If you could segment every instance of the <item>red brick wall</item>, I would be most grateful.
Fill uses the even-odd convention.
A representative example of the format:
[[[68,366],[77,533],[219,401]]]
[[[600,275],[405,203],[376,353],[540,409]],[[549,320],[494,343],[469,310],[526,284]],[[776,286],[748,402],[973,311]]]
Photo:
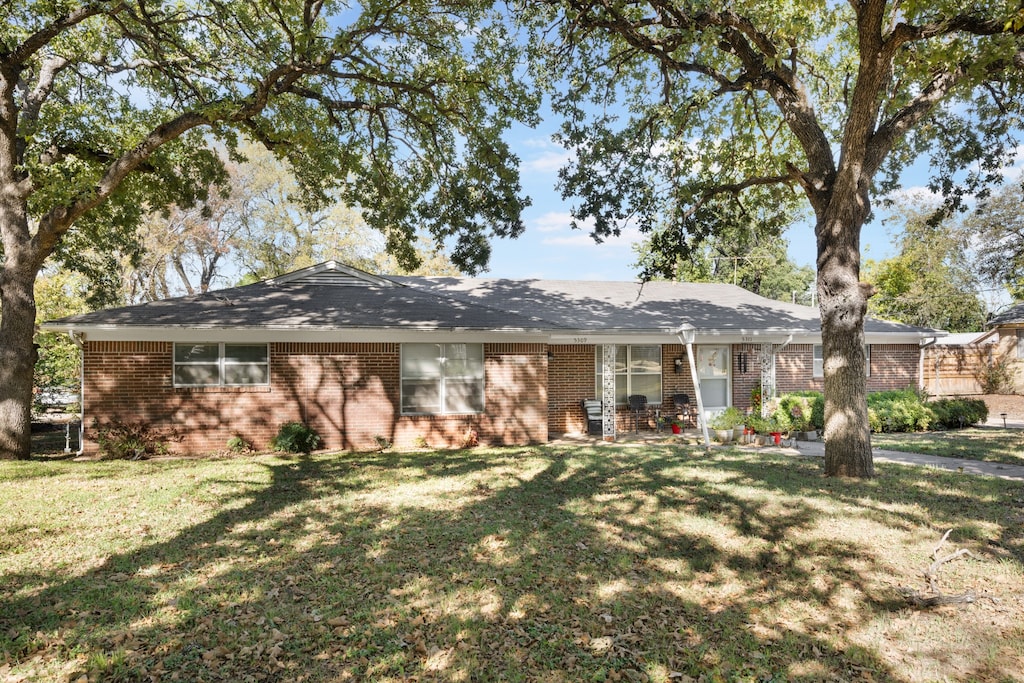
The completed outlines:
[[[375,448],[378,435],[402,447],[413,446],[421,436],[432,447],[458,446],[467,430],[475,428],[481,442],[512,444],[547,441],[547,398],[545,345],[539,344],[485,344],[485,414],[438,417],[400,415],[399,344],[390,343],[362,344],[328,343],[279,343],[270,345],[271,383],[269,387],[175,388],[172,381],[173,344],[162,342],[87,342],[85,349],[85,379],[86,449],[96,451],[94,421],[147,422],[158,428],[178,430],[182,438],[169,446],[178,452],[206,452],[223,450],[231,437],[238,434],[260,448],[265,447],[283,422],[298,420],[313,426],[323,438],[323,448],[361,450]]]
[[[867,382],[868,392],[917,387],[919,371],[919,347],[915,344],[871,344],[870,373]],[[779,393],[806,390],[823,391],[823,377],[812,377],[813,367],[813,346],[809,344],[791,344],[776,355],[776,382]]]
[[[732,402],[734,406],[744,411],[751,407],[751,392],[754,386],[759,383],[761,370],[760,359],[760,344],[736,344],[731,347],[732,377]],[[746,360],[746,372],[741,372],[740,362],[741,354],[745,354]]]
[[[872,344],[871,349],[871,361],[870,376],[867,383],[868,391],[878,391],[898,389],[915,388],[919,387],[919,361],[920,347],[915,344]]]
[[[580,402],[584,399],[595,397],[595,347],[590,345],[550,345],[551,356],[548,360],[548,431],[552,434],[577,433],[585,432],[586,428]]]
[[[581,403],[583,399],[598,398],[595,385],[596,375],[595,355],[601,348],[589,345],[551,345],[549,349],[553,355],[548,364],[549,376],[548,431],[552,434],[584,433],[586,429]],[[675,413],[671,397],[676,393],[686,393],[695,407],[696,401],[684,347],[680,345],[662,345],[662,415],[669,416]],[[631,431],[634,427],[633,418],[627,407],[619,406],[616,413],[616,431]],[[674,362],[675,358],[682,358],[683,362],[680,373],[675,373]]]

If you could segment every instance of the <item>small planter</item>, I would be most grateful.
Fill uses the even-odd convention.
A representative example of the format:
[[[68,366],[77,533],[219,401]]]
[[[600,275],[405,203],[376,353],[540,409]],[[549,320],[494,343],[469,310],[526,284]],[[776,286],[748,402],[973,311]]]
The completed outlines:
[[[781,439],[782,437],[781,432],[771,432],[770,435],[773,441],[773,445],[781,445]]]
[[[770,437],[764,434],[755,434],[753,438],[754,438],[754,443],[758,446],[765,446],[769,443]]]
[[[682,433],[682,429],[680,425],[675,423],[670,424],[671,432],[674,434],[680,434]]]
[[[733,426],[732,435],[733,440],[739,443],[742,443],[742,439],[744,435],[745,431],[743,425]]]
[[[717,440],[722,443],[725,444],[730,442],[733,434],[733,430],[729,429],[716,429],[715,432]]]

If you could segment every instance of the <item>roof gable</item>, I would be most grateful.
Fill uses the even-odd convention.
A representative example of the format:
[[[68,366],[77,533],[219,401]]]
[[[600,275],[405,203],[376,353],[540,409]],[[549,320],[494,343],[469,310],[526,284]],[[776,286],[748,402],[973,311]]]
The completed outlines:
[[[310,267],[265,280],[264,283],[271,285],[279,285],[291,283],[322,285],[351,286],[360,286],[399,287],[404,286],[390,279],[330,260]]]

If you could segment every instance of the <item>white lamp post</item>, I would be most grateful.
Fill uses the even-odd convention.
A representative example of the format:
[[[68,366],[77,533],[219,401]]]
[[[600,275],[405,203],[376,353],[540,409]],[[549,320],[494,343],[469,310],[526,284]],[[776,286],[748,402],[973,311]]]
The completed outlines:
[[[698,412],[698,419],[701,427],[705,448],[709,449],[710,445],[702,398],[702,394],[697,373],[693,346],[696,334],[696,328],[688,323],[683,323],[677,330],[677,335],[682,343],[686,346],[692,380],[696,397]]]

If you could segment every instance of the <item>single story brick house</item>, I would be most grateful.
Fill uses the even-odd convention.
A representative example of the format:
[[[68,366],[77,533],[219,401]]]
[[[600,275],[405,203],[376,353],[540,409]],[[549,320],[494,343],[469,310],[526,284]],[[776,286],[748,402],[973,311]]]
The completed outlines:
[[[542,443],[559,434],[587,432],[581,400],[603,399],[602,432],[605,438],[638,427],[626,396],[644,395],[651,415],[676,413],[676,396],[695,397],[695,376],[707,415],[731,405],[748,409],[756,383],[776,392],[822,388],[821,331],[816,309],[766,299],[729,284],[655,282],[651,283],[377,276],[332,261],[272,279],[231,289],[72,316],[44,324],[44,329],[69,332],[82,348],[83,451],[95,451],[95,426],[116,421],[176,429],[184,438],[171,448],[194,452],[220,451],[236,434],[258,446],[266,445],[282,423],[299,420],[317,429],[327,449],[373,449],[379,436],[401,447],[425,442],[434,448],[458,444],[470,428],[484,444]],[[919,385],[922,342],[936,331],[868,319],[869,391]]]

